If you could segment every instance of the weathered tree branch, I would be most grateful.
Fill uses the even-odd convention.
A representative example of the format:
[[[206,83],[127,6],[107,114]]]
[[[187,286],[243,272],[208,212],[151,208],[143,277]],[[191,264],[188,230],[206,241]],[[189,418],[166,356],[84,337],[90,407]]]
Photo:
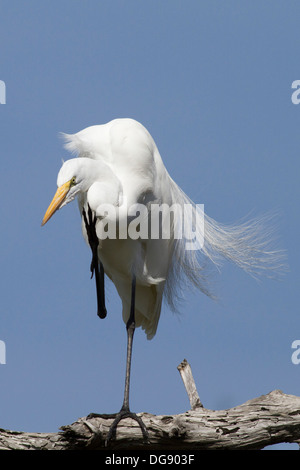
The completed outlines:
[[[202,406],[193,380],[190,368],[187,362],[183,361],[178,367],[187,389],[191,404],[193,409],[184,413],[176,415],[158,416],[146,413],[140,413],[149,433],[150,444],[144,444],[139,426],[136,422],[128,418],[123,420],[119,423],[115,440],[109,444],[109,448],[115,450],[132,450],[141,449],[154,451],[161,450],[191,451],[209,449],[250,449],[257,450],[273,444],[286,442],[300,444],[300,397],[285,394],[278,390],[251,400],[239,406],[226,410],[208,410]],[[81,450],[105,449],[105,439],[113,419],[112,415],[102,415],[98,417],[84,417],[79,419],[71,425],[62,426],[60,431],[56,433],[37,433],[19,432],[0,429],[0,449],[45,450]]]
[[[187,392],[192,410],[194,410],[199,407],[203,407],[199,397],[193,377],[190,365],[189,364],[185,358],[178,366],[177,368],[180,374]]]

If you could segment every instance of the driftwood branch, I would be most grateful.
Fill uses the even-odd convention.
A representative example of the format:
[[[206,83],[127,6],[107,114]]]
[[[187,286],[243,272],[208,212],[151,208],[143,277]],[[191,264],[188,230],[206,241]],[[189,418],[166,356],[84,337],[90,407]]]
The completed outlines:
[[[190,367],[185,360],[178,367],[189,397],[192,409],[184,413],[176,415],[158,416],[146,413],[140,413],[149,433],[150,444],[144,444],[139,426],[136,422],[128,418],[123,420],[119,423],[115,440],[110,443],[108,449],[115,450],[125,449],[129,451],[139,449],[155,451],[161,450],[178,452],[183,449],[185,452],[208,449],[250,449],[257,450],[269,445],[286,442],[300,444],[300,397],[285,394],[278,390],[251,400],[239,406],[226,410],[209,410],[204,408],[200,401],[193,379]],[[0,449],[43,450],[104,450],[106,436],[113,419],[112,415],[102,415],[98,417],[84,417],[69,425],[62,426],[58,433],[37,433],[19,432],[0,429]]]

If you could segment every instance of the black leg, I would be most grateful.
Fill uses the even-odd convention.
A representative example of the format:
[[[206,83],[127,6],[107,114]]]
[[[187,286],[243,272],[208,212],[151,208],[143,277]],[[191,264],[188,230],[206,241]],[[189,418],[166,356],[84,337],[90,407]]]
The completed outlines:
[[[124,399],[122,407],[120,411],[116,416],[114,421],[111,426],[106,439],[106,446],[113,436],[114,438],[119,421],[123,419],[129,417],[137,421],[140,427],[145,441],[148,442],[148,433],[142,419],[135,414],[130,411],[129,404],[130,373],[131,369],[131,365],[132,349],[133,339],[135,328],[135,296],[136,280],[133,274],[132,284],[131,303],[130,317],[126,325],[127,333],[127,350],[126,369],[125,382]]]
[[[92,254],[92,260],[90,268],[91,272],[91,279],[95,273],[96,288],[97,298],[97,315],[101,318],[105,318],[107,314],[105,303],[104,273],[104,269],[102,264],[98,258],[98,247],[99,241],[96,232],[96,216],[94,218],[91,210],[88,205],[88,217],[87,217],[85,209],[83,209],[82,213],[84,220],[89,242],[91,248]]]

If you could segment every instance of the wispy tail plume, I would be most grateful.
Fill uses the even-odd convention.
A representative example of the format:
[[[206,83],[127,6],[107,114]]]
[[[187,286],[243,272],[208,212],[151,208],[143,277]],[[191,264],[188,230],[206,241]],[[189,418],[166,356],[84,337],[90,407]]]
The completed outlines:
[[[255,278],[264,277],[276,278],[287,271],[286,255],[285,251],[274,248],[276,244],[276,223],[278,219],[278,214],[272,213],[230,225],[221,224],[204,213],[204,223],[198,224],[195,229],[203,232],[199,238],[203,235],[204,243],[200,250],[186,250],[184,239],[174,241],[174,254],[165,289],[166,298],[171,308],[176,310],[176,305],[180,299],[183,289],[188,285],[196,287],[209,296],[214,297],[209,286],[209,268],[214,267],[220,270],[223,260],[228,260],[241,268]],[[193,219],[188,222],[192,224],[197,219],[195,216],[198,208],[171,178],[173,201],[180,205],[191,204],[193,208]]]

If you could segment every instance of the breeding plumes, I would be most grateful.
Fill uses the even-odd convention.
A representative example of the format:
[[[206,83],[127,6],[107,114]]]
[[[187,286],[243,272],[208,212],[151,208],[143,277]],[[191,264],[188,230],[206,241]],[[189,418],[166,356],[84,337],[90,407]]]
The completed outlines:
[[[135,326],[144,329],[148,339],[152,339],[157,330],[163,299],[175,311],[185,288],[194,286],[207,295],[213,295],[209,289],[207,273],[211,266],[219,267],[222,259],[227,259],[253,275],[270,274],[278,271],[284,265],[281,252],[270,248],[270,226],[267,218],[256,219],[235,225],[226,226],[217,222],[205,214],[203,206],[195,204],[171,178],[164,165],[155,142],[147,130],[139,123],[131,119],[116,119],[106,124],[91,126],[75,134],[63,134],[66,148],[76,156],[64,163],[58,174],[57,183],[58,189],[43,219],[43,226],[56,211],[77,197],[82,221],[83,236],[92,249],[91,272],[95,273],[98,304],[98,315],[103,319],[106,315],[104,281],[105,274],[114,284],[122,301],[123,317],[127,329],[128,346],[124,400],[121,410],[117,415],[108,436],[108,440],[114,435],[119,420],[128,415],[138,421],[146,440],[147,432],[141,420],[129,408],[129,385],[132,343]]]

